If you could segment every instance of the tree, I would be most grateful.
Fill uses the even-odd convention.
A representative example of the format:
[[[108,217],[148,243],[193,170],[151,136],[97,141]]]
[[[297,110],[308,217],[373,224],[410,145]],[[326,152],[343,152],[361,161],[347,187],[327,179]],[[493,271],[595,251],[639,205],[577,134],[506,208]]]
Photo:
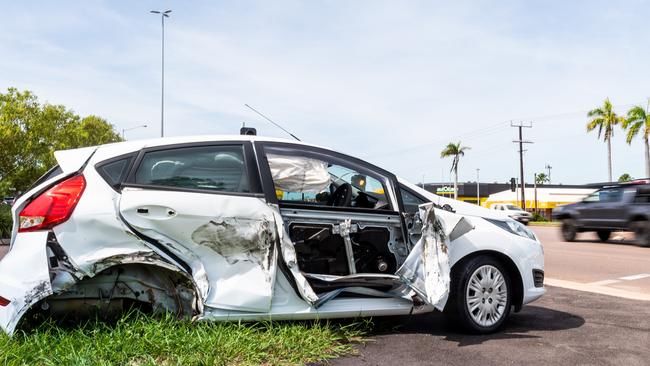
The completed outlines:
[[[588,112],[587,116],[592,119],[587,123],[587,131],[589,132],[598,128],[598,139],[602,136],[607,145],[608,157],[608,181],[612,182],[612,163],[611,142],[611,138],[613,135],[614,128],[617,124],[622,123],[625,119],[619,116],[614,112],[609,97],[604,102],[603,106],[599,108],[596,108]]]
[[[29,91],[19,91],[14,88],[9,88],[6,93],[0,93],[0,145],[2,149],[0,156],[0,195],[10,195],[9,190],[23,191],[44,172],[55,164],[54,151],[102,144],[121,140],[119,134],[115,132],[111,124],[97,116],[91,116],[83,118],[61,105],[41,104],[33,93]]]
[[[634,179],[634,178],[627,173],[623,173],[618,179],[618,181],[619,183],[628,182]]]
[[[627,114],[627,117],[622,124],[622,126],[627,132],[626,141],[629,145],[635,137],[640,133],[641,133],[645,147],[645,176],[650,178],[650,148],[649,144],[650,124],[650,114],[648,114],[648,109],[650,106],[650,100],[649,98],[648,105],[645,110],[641,106],[636,106],[629,110]]]
[[[462,146],[460,141],[455,144],[450,142],[441,152],[440,157],[443,158],[449,157],[453,157],[452,163],[451,170],[454,174],[454,199],[457,199],[458,195],[458,168],[460,157],[464,156],[465,152],[471,148],[466,146]]]
[[[546,173],[543,172],[541,173],[536,174],[536,183],[539,184],[543,184],[549,182],[550,180]]]

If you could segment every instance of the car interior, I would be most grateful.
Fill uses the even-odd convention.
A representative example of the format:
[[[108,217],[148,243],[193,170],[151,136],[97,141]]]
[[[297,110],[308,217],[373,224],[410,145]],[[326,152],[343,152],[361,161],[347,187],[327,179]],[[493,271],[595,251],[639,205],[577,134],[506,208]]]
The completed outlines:
[[[352,286],[351,282],[361,286],[382,289],[394,282],[392,276],[407,253],[405,249],[402,256],[396,255],[391,247],[403,244],[399,216],[393,212],[385,191],[385,184],[381,183],[385,178],[367,171],[361,172],[340,161],[327,161],[302,154],[282,155],[267,153],[267,158],[286,227],[296,252],[299,267],[316,292],[332,290],[332,288]],[[343,234],[340,230],[341,224],[351,218],[352,231]],[[396,219],[394,223],[386,223],[383,219],[387,214],[394,215]],[[364,216],[358,220],[354,218],[356,212],[362,212]],[[327,213],[319,219],[317,212]],[[385,276],[378,278],[372,275],[388,275],[389,281]],[[378,215],[377,220],[373,223],[373,214]]]

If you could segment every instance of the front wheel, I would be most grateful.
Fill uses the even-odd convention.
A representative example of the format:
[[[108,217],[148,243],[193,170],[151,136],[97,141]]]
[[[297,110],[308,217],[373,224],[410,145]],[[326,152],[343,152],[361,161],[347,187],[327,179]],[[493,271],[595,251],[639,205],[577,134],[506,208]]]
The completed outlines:
[[[640,245],[644,247],[650,247],[650,223],[647,221],[634,221],[631,226],[633,231],[634,231],[635,235],[636,242]]]
[[[512,287],[509,275],[505,267],[497,260],[488,256],[479,256],[470,260],[452,273],[449,299],[445,311],[450,318],[466,329],[473,333],[485,334],[494,332],[503,325],[510,313],[512,298]]]

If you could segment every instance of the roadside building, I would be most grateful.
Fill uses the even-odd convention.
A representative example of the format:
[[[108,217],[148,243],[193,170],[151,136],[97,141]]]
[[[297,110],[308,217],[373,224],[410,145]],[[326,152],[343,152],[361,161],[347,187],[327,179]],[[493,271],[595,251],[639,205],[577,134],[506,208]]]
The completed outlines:
[[[537,186],[536,195],[534,184],[525,184],[526,211],[538,212],[547,218],[551,218],[551,212],[554,207],[579,201],[605,184],[579,185],[546,184]],[[506,183],[479,183],[478,190],[481,206],[489,208],[494,204],[509,204],[521,206],[520,190],[511,191],[510,182]],[[458,199],[465,202],[477,204],[477,182],[465,182],[458,185]],[[423,188],[438,195],[453,198],[453,184],[447,183],[425,183]]]

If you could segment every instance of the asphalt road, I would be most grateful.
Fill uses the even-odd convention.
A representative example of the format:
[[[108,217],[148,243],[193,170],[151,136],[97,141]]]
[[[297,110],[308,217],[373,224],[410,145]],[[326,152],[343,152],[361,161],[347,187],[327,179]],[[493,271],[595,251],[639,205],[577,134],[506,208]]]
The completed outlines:
[[[601,243],[593,233],[580,233],[576,242],[564,242],[560,237],[559,228],[553,227],[531,227],[543,243],[545,254],[545,275],[547,284],[555,285],[612,295],[625,296],[629,298],[644,299],[650,300],[650,248],[641,247],[635,244],[627,233],[616,233],[612,235],[612,240],[606,243]]]
[[[504,329],[497,333],[485,336],[471,336],[458,332],[452,325],[448,325],[439,313],[405,317],[375,318],[376,331],[365,344],[357,345],[357,354],[330,361],[327,365],[345,366],[350,365],[398,365],[403,366],[426,365],[546,365],[650,365],[650,320],[648,316],[648,302],[631,300],[553,287],[548,287],[548,293],[538,301],[523,308],[521,312],[513,315]]]

